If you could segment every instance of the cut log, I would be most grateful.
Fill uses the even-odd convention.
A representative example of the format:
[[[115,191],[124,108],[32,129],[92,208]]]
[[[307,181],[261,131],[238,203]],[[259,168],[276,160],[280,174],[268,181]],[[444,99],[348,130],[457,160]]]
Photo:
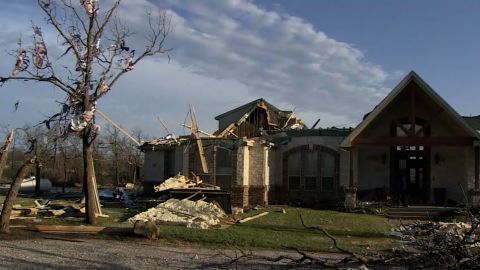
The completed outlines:
[[[154,223],[150,221],[143,221],[139,220],[135,222],[134,227],[134,233],[141,236],[145,237],[150,240],[154,240],[158,238],[159,234],[159,230],[155,223]]]

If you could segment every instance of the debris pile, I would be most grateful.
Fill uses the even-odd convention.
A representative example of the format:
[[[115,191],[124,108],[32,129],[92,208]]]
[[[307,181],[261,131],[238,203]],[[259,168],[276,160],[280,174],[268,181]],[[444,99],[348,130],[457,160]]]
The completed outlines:
[[[205,202],[201,200],[196,201],[186,200],[171,199],[156,206],[129,219],[129,223],[134,223],[137,221],[143,221],[145,222],[150,221],[156,224],[181,225],[191,228],[199,228],[204,229],[221,227],[222,224],[232,223],[231,221],[224,211],[217,204]]]
[[[161,145],[172,146],[179,145],[181,144],[181,140],[177,139],[176,135],[172,134],[169,134],[164,137],[156,139],[149,141],[143,143],[144,146],[149,145],[153,145],[151,146],[158,145],[156,146]]]
[[[203,188],[220,190],[220,188],[219,187],[207,184],[203,184],[201,180],[198,179],[194,180],[189,179],[183,175],[179,174],[166,180],[162,183],[160,185],[154,186],[154,191],[159,192],[171,189],[180,189],[199,188]]]
[[[48,200],[47,201],[39,200],[34,200],[34,206],[30,207],[25,207],[18,204],[13,206],[13,210],[11,216],[12,219],[16,219],[24,217],[32,217],[36,216],[51,217],[82,217],[85,213],[85,205],[75,203],[71,204],[61,204],[57,203],[55,204]]]
[[[436,246],[441,242],[450,243],[454,243],[462,241],[470,247],[476,246],[480,246],[479,242],[480,238],[476,229],[472,228],[472,224],[461,222],[450,223],[444,222],[426,222],[422,223],[419,222],[408,225],[401,225],[396,231],[400,232],[400,237],[404,242],[416,244],[420,239],[427,247],[432,248]]]
[[[397,234],[406,245],[404,251],[408,253],[397,256],[401,264],[406,263],[427,268],[438,267],[448,269],[455,268],[470,268],[476,266],[480,261],[480,255],[479,251],[480,243],[479,231],[480,221],[474,217],[471,221],[466,223],[462,222],[449,223],[441,222],[417,222],[412,224],[400,226],[393,234]]]

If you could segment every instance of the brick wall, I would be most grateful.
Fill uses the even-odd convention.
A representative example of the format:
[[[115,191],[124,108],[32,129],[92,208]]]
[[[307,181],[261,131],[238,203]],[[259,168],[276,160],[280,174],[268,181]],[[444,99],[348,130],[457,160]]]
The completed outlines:
[[[248,192],[248,200],[249,206],[253,207],[258,205],[265,206],[263,205],[268,205],[268,201],[265,201],[266,197],[267,196],[265,196],[268,191],[268,187],[263,185],[261,186],[250,186]]]
[[[231,189],[231,199],[232,207],[247,208],[248,206],[248,201],[249,187],[247,186],[240,186],[236,185],[238,186],[233,186]]]

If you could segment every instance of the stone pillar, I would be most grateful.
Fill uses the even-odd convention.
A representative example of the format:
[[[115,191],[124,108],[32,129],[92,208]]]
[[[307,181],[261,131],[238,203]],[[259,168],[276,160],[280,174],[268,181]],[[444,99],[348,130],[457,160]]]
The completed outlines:
[[[235,183],[232,184],[231,196],[232,206],[235,207],[245,208],[248,207],[249,185],[249,161],[250,163],[249,154],[249,148],[253,143],[247,140],[241,140],[236,155],[236,172]]]
[[[263,184],[264,188],[263,193],[264,191],[263,197],[263,201],[265,206],[269,205],[268,204],[268,192],[270,184],[270,166],[269,162],[270,154],[270,146],[264,146],[264,157],[263,176]]]

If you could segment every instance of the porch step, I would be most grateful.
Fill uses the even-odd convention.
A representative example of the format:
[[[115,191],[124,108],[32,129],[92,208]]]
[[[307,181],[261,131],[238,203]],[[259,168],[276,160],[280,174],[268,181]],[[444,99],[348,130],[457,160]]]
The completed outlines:
[[[456,208],[448,207],[440,207],[418,206],[410,206],[408,207],[394,207],[386,209],[386,215],[388,218],[403,219],[409,219],[430,220],[441,220],[450,215],[451,215]]]

